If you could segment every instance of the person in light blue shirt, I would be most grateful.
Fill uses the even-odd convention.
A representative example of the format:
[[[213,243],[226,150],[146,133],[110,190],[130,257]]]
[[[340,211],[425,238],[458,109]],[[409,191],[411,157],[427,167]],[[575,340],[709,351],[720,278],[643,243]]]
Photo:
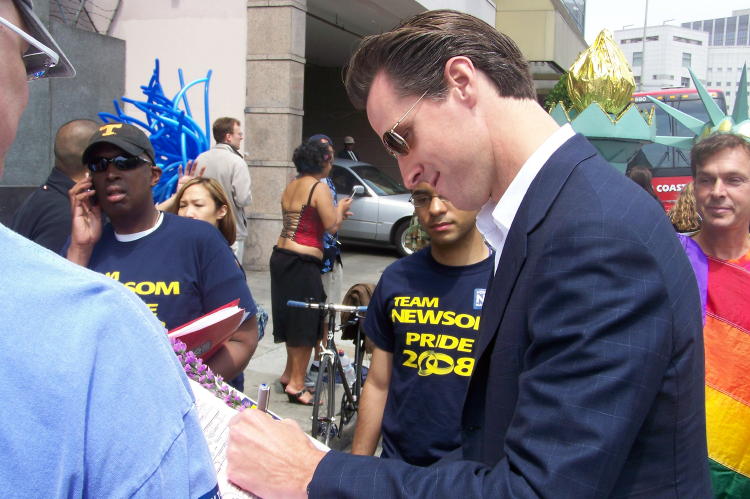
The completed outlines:
[[[0,494],[4,497],[83,497],[206,498],[219,497],[216,477],[185,374],[170,347],[161,325],[139,298],[115,281],[76,265],[0,226],[0,422]],[[30,0],[0,0],[0,127],[0,177],[3,169],[3,160],[13,140],[28,96],[27,80],[50,76],[74,76],[74,69],[33,12]]]

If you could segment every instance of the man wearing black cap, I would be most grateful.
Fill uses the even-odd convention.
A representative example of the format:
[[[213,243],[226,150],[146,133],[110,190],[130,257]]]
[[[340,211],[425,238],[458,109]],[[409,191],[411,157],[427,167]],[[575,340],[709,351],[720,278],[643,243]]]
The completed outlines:
[[[159,323],[138,298],[111,280],[71,264],[57,255],[0,225],[0,322],[2,329],[0,336],[0,439],[3,459],[0,463],[0,486],[4,496],[25,497],[212,497],[219,493],[215,474],[187,381]],[[0,177],[4,158],[13,140],[28,97],[27,79],[75,75],[75,71],[34,14],[29,0],[0,0]]]
[[[154,150],[148,138],[139,128],[129,124],[112,123],[101,126],[92,137],[82,159],[89,169],[89,177],[77,183],[70,191],[73,217],[71,241],[66,253],[67,259],[120,281],[142,298],[167,329],[172,329],[239,298],[241,307],[248,313],[248,317],[231,338],[207,363],[215,372],[230,380],[241,375],[257,345],[258,337],[255,304],[243,274],[221,234],[208,223],[160,212],[154,206],[151,189],[159,180],[161,171],[155,164]],[[112,221],[102,229],[101,216],[102,210]],[[241,389],[241,378],[234,383]]]

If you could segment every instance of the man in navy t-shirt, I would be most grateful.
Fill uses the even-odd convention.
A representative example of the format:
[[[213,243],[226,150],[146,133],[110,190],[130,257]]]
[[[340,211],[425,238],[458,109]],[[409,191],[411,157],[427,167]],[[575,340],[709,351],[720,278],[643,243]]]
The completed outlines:
[[[381,457],[397,458],[416,465],[430,465],[460,445],[460,424],[463,401],[474,365],[473,350],[477,338],[485,288],[493,268],[493,258],[475,226],[476,211],[459,211],[451,203],[436,195],[430,184],[422,183],[414,190],[411,199],[420,223],[430,236],[431,245],[389,266],[384,272],[370,302],[364,327],[366,334],[376,345],[362,397],[352,450],[354,454],[373,455],[382,432],[383,440]]]
[[[213,371],[230,380],[241,374],[253,354],[258,342],[256,307],[242,271],[235,261],[233,254],[218,230],[207,223],[160,212],[154,206],[151,188],[159,180],[161,169],[155,165],[154,150],[147,136],[135,126],[118,123],[104,124],[93,136],[83,154],[83,160],[89,170],[89,176],[75,185],[70,192],[73,214],[72,234],[69,246],[65,252],[68,259],[117,280],[141,297],[167,329],[172,329],[237,299],[249,315],[225,345],[206,361]],[[101,211],[112,221],[102,228]]]

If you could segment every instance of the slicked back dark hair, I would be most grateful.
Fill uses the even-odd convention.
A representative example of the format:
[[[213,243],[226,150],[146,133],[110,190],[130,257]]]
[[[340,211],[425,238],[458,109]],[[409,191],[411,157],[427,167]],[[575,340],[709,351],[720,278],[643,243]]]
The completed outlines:
[[[743,137],[729,133],[717,133],[698,142],[691,150],[691,168],[693,177],[695,177],[698,167],[702,166],[715,155],[727,149],[741,148],[750,156],[750,144]]]
[[[444,98],[447,88],[444,79],[445,63],[452,57],[465,56],[495,83],[500,96],[521,99],[536,99],[536,93],[527,62],[514,41],[483,21],[467,14],[451,10],[434,10],[418,14],[406,20],[389,32],[366,37],[350,60],[345,77],[345,85],[350,99],[356,108],[364,110],[372,83],[377,73],[382,70],[389,76],[400,96],[419,95],[427,92],[427,96],[436,99]]]

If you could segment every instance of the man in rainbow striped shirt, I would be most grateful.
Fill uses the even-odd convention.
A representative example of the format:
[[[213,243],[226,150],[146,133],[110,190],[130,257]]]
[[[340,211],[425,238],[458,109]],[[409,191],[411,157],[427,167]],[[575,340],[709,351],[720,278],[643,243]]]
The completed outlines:
[[[704,312],[704,343],[705,347],[707,432],[709,460],[715,497],[750,498],[750,307],[746,306],[750,285],[750,139],[732,134],[715,134],[700,141],[692,150],[691,163],[697,208],[702,220],[701,229],[690,236],[679,236],[696,274]]]

